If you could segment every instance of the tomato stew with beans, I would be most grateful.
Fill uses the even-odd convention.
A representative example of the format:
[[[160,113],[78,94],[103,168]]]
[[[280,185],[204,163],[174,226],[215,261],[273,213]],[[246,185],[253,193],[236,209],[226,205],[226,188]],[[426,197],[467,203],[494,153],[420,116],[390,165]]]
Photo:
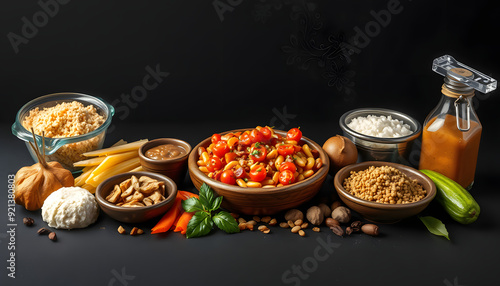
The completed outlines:
[[[260,187],[267,188],[283,186],[299,182],[311,176],[323,166],[317,150],[311,149],[307,144],[299,145],[303,134],[299,128],[291,128],[285,137],[278,134],[270,127],[262,127],[258,126],[255,129],[222,135],[218,134],[213,134],[210,145],[206,149],[202,147],[198,148],[199,159],[197,163],[200,170],[211,178],[225,183],[242,187]]]

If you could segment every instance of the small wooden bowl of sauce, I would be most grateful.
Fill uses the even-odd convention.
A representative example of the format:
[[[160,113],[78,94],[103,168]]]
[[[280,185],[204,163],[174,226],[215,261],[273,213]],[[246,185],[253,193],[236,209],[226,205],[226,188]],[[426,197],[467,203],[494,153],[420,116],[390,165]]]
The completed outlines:
[[[168,176],[179,186],[184,180],[187,169],[187,161],[191,148],[190,144],[182,140],[171,138],[159,138],[148,142],[141,146],[139,153],[140,162],[144,170],[146,171],[158,173]]]
[[[187,154],[185,149],[182,147],[172,144],[168,143],[170,144],[165,144],[156,146],[149,149],[145,152],[145,156],[151,159],[156,160],[168,160],[176,158],[181,157]]]

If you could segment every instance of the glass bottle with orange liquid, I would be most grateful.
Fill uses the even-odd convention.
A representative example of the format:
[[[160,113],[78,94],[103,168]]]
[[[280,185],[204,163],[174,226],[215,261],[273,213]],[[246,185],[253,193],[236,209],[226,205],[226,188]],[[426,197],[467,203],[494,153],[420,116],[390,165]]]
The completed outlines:
[[[419,169],[429,169],[440,173],[459,183],[463,187],[469,189],[473,185],[480,141],[482,126],[472,105],[472,99],[476,89],[483,92],[488,92],[496,89],[496,80],[458,62],[450,56],[444,56],[433,60],[433,70],[440,74],[445,76],[442,88],[442,95],[438,104],[425,120],[422,136],[422,143]]]

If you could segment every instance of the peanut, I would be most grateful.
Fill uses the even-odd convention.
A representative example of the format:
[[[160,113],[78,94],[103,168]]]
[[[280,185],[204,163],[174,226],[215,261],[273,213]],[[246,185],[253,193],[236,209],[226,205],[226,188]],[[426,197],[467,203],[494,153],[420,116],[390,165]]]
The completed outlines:
[[[120,225],[117,230],[120,234],[125,234],[125,232],[126,232],[124,228]]]
[[[240,231],[245,230],[247,228],[246,223],[240,222],[242,223],[239,223],[238,227]]]
[[[266,234],[270,232],[270,229],[265,225],[260,225],[258,228],[258,230],[264,233],[266,233]]]
[[[270,216],[266,216],[264,217],[260,220],[264,223],[269,223],[271,221],[271,217]]]
[[[270,220],[268,224],[271,226],[273,226],[277,224],[277,221],[274,217],[272,220],[271,218],[271,222]]]

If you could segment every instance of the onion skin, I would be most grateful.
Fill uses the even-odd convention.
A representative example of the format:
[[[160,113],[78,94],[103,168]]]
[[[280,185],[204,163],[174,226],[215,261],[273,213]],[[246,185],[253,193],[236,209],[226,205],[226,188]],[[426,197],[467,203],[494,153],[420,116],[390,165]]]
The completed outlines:
[[[344,136],[337,135],[328,139],[324,144],[322,148],[328,155],[330,159],[330,172],[333,176],[337,172],[342,168],[348,165],[353,164],[357,162],[358,154],[357,148],[353,142]]]

